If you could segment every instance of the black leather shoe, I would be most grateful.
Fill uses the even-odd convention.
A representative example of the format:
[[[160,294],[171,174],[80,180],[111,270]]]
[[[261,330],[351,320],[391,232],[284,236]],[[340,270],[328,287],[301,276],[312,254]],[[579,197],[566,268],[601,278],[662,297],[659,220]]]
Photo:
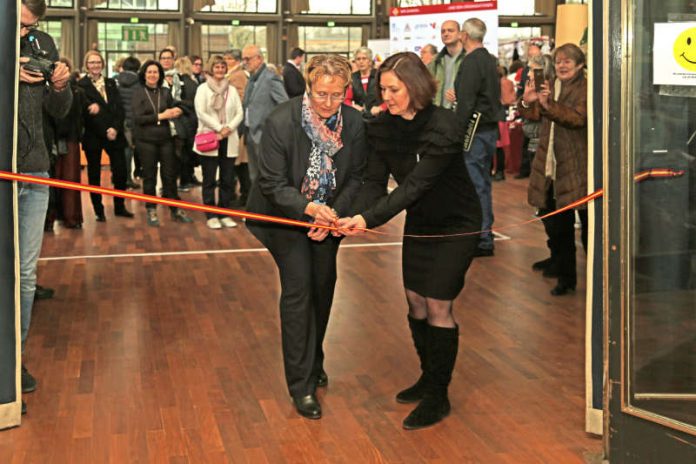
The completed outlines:
[[[49,299],[53,297],[55,292],[53,288],[43,287],[39,285],[36,285],[34,299],[36,300],[40,300]]]
[[[115,216],[123,217],[128,218],[133,218],[134,216],[134,214],[133,213],[129,211],[124,207],[123,209],[119,209],[114,212]]]
[[[317,376],[316,386],[319,387],[326,387],[328,384],[328,377],[326,373],[323,368],[322,368]]]
[[[30,374],[23,364],[21,367],[21,387],[22,393],[30,393],[36,390],[37,386],[37,382],[35,378]]]
[[[103,212],[99,214],[96,214],[96,221],[99,222],[106,222],[106,217]]]
[[[477,248],[477,250],[474,255],[474,257],[489,257],[494,256],[494,249],[492,248]]]
[[[516,179],[524,179],[529,177],[531,175],[528,173],[521,173],[521,172],[513,177]]]
[[[27,406],[25,402],[23,401],[22,400],[22,405],[21,414],[24,415],[27,413]]]
[[[571,284],[560,282],[549,292],[554,296],[559,296],[564,295],[573,291],[575,291],[575,284]]]
[[[293,402],[297,411],[301,416],[311,419],[320,419],[322,414],[321,407],[315,395],[311,394],[301,397],[293,398]]]

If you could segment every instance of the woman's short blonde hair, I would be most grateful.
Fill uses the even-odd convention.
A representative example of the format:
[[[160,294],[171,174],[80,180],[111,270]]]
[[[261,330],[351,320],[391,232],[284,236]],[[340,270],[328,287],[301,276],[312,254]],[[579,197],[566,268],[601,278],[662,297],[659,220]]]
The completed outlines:
[[[99,51],[94,50],[90,50],[88,51],[87,51],[84,57],[83,64],[84,69],[87,70],[87,63],[89,59],[89,57],[93,56],[97,56],[101,60],[102,66],[104,69],[105,67],[105,61],[103,57]]]
[[[222,64],[226,66],[227,68],[227,63],[222,55],[217,54],[215,55],[211,55],[206,65],[206,70],[212,77],[213,73],[213,70],[214,66],[218,64]]]
[[[191,76],[193,74],[192,69],[192,62],[187,56],[183,56],[176,59],[174,66],[178,73],[183,75],[187,75]]]
[[[344,56],[323,54],[312,57],[306,67],[305,74],[308,90],[321,78],[325,76],[340,78],[344,80],[344,86],[347,87],[350,81],[352,72],[350,62]]]

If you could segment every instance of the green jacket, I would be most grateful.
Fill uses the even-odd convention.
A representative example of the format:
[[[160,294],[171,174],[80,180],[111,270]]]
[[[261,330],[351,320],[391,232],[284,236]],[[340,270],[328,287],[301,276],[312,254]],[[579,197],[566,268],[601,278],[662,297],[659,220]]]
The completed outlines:
[[[428,66],[428,69],[435,78],[437,82],[437,91],[433,100],[434,104],[439,106],[443,97],[443,84],[445,80],[445,65],[444,58],[447,53],[447,48],[444,47],[431,62]],[[455,77],[465,53],[463,48],[461,52],[455,60],[454,69]]]

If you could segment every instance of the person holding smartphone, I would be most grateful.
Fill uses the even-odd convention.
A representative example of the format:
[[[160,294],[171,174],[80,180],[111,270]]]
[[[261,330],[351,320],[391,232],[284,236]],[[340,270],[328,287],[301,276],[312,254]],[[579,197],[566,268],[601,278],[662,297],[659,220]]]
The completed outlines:
[[[528,202],[539,209],[539,215],[544,215],[573,203],[587,194],[587,82],[584,71],[585,57],[580,48],[572,44],[565,44],[555,50],[553,57],[556,77],[539,82],[542,76],[537,70],[541,66],[535,66],[530,70],[531,75],[518,106],[521,116],[528,120],[540,121],[539,141],[532,166],[528,191]],[[532,264],[533,269],[544,271],[546,277],[558,277],[558,283],[551,291],[551,295],[558,296],[576,290],[575,234],[574,230],[575,214],[572,209],[543,220],[548,239],[547,243],[550,250],[550,257]],[[582,223],[582,244],[587,248],[587,210],[583,207],[577,209]]]

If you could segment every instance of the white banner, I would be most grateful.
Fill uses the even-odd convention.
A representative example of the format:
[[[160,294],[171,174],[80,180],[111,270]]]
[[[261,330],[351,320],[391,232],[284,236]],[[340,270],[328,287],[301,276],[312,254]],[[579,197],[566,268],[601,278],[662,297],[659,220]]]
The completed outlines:
[[[486,1],[482,2],[469,2],[405,8],[391,8],[390,13],[390,50],[392,54],[403,51],[411,51],[418,54],[423,46],[427,44],[434,44],[439,50],[443,46],[441,40],[440,29],[443,22],[449,20],[457,21],[460,25],[466,20],[473,17],[479,18],[486,24],[487,32],[484,41],[484,45],[491,54],[498,55],[498,20],[497,1]]]
[[[654,23],[653,67],[654,85],[696,86],[696,22],[672,22],[668,23]]]

